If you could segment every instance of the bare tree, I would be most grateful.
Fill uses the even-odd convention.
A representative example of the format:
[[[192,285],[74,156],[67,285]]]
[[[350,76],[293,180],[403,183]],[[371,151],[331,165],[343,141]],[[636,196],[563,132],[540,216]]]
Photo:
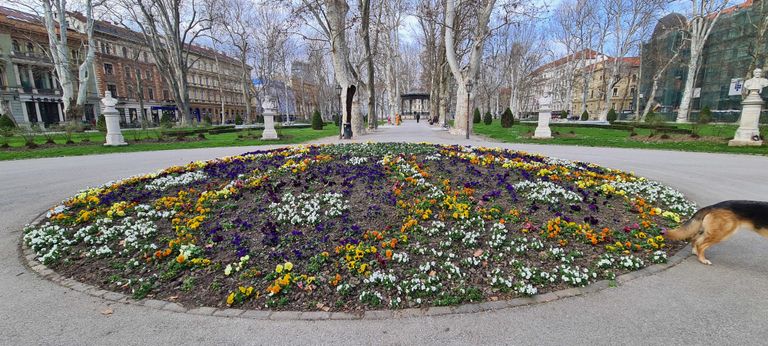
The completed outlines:
[[[671,50],[667,49],[666,45],[656,45],[652,46],[651,51],[644,52],[643,57],[646,61],[645,64],[650,64],[657,67],[651,78],[652,83],[650,92],[646,99],[647,101],[641,116],[640,120],[645,121],[648,114],[654,106],[657,93],[660,81],[670,66],[679,62],[680,55],[683,50],[686,43],[684,39],[684,35],[677,35],[681,29],[674,28],[683,28],[685,23],[677,22],[673,22],[667,23],[661,23],[658,25],[670,25],[670,28],[664,27],[659,27],[659,30],[670,30],[670,35],[675,34],[674,40]]]
[[[173,92],[176,103],[181,115],[181,123],[186,125],[193,122],[190,106],[187,76],[189,70],[196,61],[191,59],[191,51],[190,46],[194,45],[195,41],[211,28],[212,22],[209,9],[213,4],[198,0],[121,0],[124,8],[131,18],[140,29],[145,42],[151,53],[164,79]]]
[[[254,17],[255,12],[252,8],[253,4],[249,1],[241,0],[221,0],[221,10],[213,26],[212,31],[224,33],[224,35],[212,35],[214,42],[221,42],[224,46],[229,47],[228,51],[237,58],[240,65],[240,78],[242,90],[242,95],[246,105],[245,123],[252,123],[251,94],[251,83],[250,68],[248,64],[252,47],[254,28],[251,26],[257,21]],[[219,57],[215,57],[220,76],[222,71],[220,64]],[[222,100],[222,115],[224,113]],[[221,86],[221,77],[219,77],[220,81],[219,85]],[[224,40],[218,38],[223,36]]]
[[[12,3],[19,5],[39,14],[38,10],[42,7],[42,16],[48,38],[47,52],[52,60],[57,79],[62,89],[62,99],[64,112],[67,120],[74,120],[78,117],[84,117],[80,110],[85,103],[88,90],[88,85],[92,77],[88,70],[92,68],[95,55],[94,24],[94,18],[93,11],[94,7],[101,5],[102,1],[84,0],[85,21],[83,30],[87,41],[84,57],[77,70],[78,74],[77,78],[73,75],[69,43],[69,23],[67,19],[71,10],[68,5],[66,0],[13,0]],[[74,86],[78,82],[77,95]]]
[[[729,0],[690,0],[691,8],[690,18],[688,22],[687,32],[689,41],[690,57],[688,64],[687,74],[680,105],[677,116],[676,122],[686,122],[689,116],[691,103],[694,91],[696,78],[700,65],[702,52],[706,42],[713,28],[716,24]]]
[[[490,32],[489,25],[490,19],[496,0],[481,1],[477,6],[461,0],[447,0],[446,11],[446,25],[453,26],[446,30],[445,41],[447,62],[457,84],[456,99],[456,117],[451,133],[462,135],[468,134],[472,129],[472,122],[467,120],[470,116],[470,108],[468,104],[475,95],[468,95],[465,85],[469,82],[476,82],[482,56],[484,43]],[[473,21],[472,26],[471,45],[468,62],[464,67],[461,66],[456,49],[457,42],[456,37],[461,27],[456,23],[457,13],[457,8],[461,8],[462,11],[471,12]]]
[[[606,18],[609,24],[610,36],[613,44],[609,45],[614,60],[610,65],[610,69],[604,67],[603,71],[609,72],[605,79],[604,105],[601,109],[599,120],[605,120],[611,106],[612,89],[619,83],[622,77],[620,70],[624,64],[624,58],[634,49],[648,31],[653,18],[664,8],[667,0],[604,0]]]

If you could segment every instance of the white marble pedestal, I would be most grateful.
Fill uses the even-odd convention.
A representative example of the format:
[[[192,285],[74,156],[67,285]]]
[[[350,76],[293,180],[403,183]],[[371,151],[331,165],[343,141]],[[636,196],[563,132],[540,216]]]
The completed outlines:
[[[107,130],[104,146],[123,146],[127,145],[121,132],[119,120],[119,113],[115,107],[117,100],[112,97],[110,91],[105,91],[105,97],[100,100],[103,105],[102,112],[104,116]]]
[[[763,101],[758,93],[752,92],[742,101],[743,107],[742,113],[740,119],[740,124],[733,139],[728,142],[729,146],[761,146],[764,142],[758,138],[760,138],[759,121],[760,114],[762,109]]]

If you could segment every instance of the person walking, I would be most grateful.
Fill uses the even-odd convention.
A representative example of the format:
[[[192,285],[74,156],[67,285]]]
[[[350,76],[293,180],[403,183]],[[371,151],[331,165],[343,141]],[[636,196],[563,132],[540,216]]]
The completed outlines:
[[[416,116],[416,120],[418,124],[420,120],[420,113],[417,113]]]

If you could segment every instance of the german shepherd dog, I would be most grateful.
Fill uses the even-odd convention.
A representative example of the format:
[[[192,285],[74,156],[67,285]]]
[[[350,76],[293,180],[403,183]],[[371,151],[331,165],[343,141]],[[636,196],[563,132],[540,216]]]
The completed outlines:
[[[715,244],[728,238],[738,230],[742,228],[751,230],[763,236],[768,238],[768,202],[754,201],[724,201],[698,210],[690,219],[677,228],[667,232],[665,236],[669,239],[677,240],[692,239],[692,254],[697,255],[699,262],[709,265],[713,264],[705,256],[706,249]]]

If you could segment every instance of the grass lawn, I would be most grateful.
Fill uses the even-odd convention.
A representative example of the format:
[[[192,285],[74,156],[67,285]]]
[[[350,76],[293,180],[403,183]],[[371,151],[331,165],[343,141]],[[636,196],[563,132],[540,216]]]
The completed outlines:
[[[585,127],[559,126],[555,124],[549,125],[555,138],[545,140],[531,139],[536,124],[522,123],[516,123],[512,128],[502,128],[497,118],[491,125],[479,124],[474,124],[474,133],[505,142],[516,143],[532,143],[587,146],[596,147],[613,147],[672,150],[703,152],[717,152],[768,155],[768,146],[756,147],[728,147],[728,140],[732,139],[736,129],[737,125],[705,125],[698,131],[702,138],[696,140],[685,134],[671,134],[669,139],[661,139],[659,135],[648,137],[652,130],[639,128],[635,130],[638,135],[630,137],[630,132],[626,130]],[[691,129],[691,125],[686,124],[678,127]]]
[[[9,141],[10,148],[0,149],[0,160],[7,160],[36,158],[130,152],[181,149],[216,147],[247,146],[273,144],[290,144],[299,143],[338,134],[338,126],[326,124],[323,130],[314,130],[310,128],[297,129],[293,128],[277,129],[280,139],[273,141],[260,141],[262,130],[241,131],[233,133],[211,134],[205,133],[206,140],[200,140],[193,136],[188,137],[185,141],[179,141],[174,137],[165,137],[164,142],[157,142],[158,130],[137,130],[134,134],[134,130],[123,131],[124,138],[130,145],[119,147],[104,147],[105,133],[79,133],[74,135],[73,139],[77,144],[64,145],[66,140],[63,134],[52,135],[56,145],[44,144],[47,139],[43,136],[37,136],[35,142],[42,147],[31,149],[24,148],[24,139],[19,136],[12,137]],[[238,138],[238,134],[249,135],[248,138]],[[90,142],[82,143],[86,137]]]

